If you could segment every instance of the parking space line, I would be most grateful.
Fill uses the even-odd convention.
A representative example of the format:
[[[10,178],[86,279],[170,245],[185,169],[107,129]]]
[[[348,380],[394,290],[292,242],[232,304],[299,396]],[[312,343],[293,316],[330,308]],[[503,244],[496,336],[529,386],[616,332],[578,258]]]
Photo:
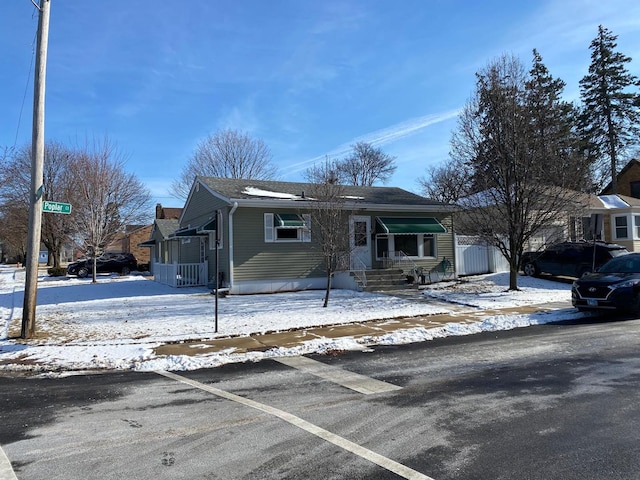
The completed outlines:
[[[268,405],[242,397],[206,384],[167,371],[159,370],[157,374],[208,392],[225,399],[242,404],[249,407],[277,417],[299,428],[339,447],[373,463],[408,480],[434,480],[434,479],[397,462],[370,450],[302,419],[292,414]]]
[[[351,372],[302,356],[287,357],[273,358],[278,362],[332,382],[361,393],[366,394],[371,394],[388,392],[402,389],[402,387],[359,374]]]
[[[2,448],[0,446],[0,480],[17,480],[17,477],[8,458]]]

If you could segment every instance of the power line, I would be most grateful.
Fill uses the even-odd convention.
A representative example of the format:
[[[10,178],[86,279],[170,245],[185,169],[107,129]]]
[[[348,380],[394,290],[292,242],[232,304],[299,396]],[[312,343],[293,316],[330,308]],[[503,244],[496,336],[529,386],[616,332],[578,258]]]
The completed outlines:
[[[32,52],[28,74],[21,105],[16,129],[16,133],[13,145],[11,149],[14,150],[16,146],[19,134],[20,125],[28,90],[30,84],[34,58],[35,58],[35,48],[37,37],[37,32],[35,33],[32,45]]]

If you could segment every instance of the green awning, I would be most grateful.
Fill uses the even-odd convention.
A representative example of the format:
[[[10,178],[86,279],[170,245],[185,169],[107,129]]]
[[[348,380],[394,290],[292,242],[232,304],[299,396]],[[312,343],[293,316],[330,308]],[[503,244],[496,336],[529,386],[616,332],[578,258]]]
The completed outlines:
[[[216,219],[215,217],[212,219],[207,223],[203,225],[196,230],[199,232],[205,233],[209,232],[216,231],[217,228],[216,223],[217,225]]]
[[[274,215],[274,222],[276,227],[283,228],[301,228],[305,226],[305,221],[300,215],[296,214],[289,214],[282,213]]]
[[[423,234],[446,233],[446,229],[436,218],[430,217],[376,217],[377,222],[376,227],[376,233],[393,234]]]
[[[137,244],[138,247],[153,247],[156,245],[156,241],[154,240],[148,240],[144,242],[142,242]]]

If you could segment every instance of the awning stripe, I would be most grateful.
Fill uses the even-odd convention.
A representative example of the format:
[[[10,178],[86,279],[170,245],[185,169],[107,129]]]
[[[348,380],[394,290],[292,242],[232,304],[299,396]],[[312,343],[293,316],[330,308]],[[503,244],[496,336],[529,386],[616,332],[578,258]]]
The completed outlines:
[[[376,232],[387,234],[421,234],[446,233],[446,229],[435,217],[376,217]]]
[[[301,216],[297,214],[292,214],[280,213],[274,215],[274,222],[276,227],[283,228],[301,228],[305,226],[305,221]]]

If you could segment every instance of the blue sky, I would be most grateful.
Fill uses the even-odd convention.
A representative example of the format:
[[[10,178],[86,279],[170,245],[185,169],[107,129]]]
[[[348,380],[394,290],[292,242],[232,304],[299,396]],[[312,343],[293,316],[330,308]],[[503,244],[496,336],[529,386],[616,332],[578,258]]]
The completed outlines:
[[[342,158],[356,141],[368,141],[396,157],[397,171],[388,184],[419,193],[417,178],[424,175],[428,166],[447,162],[451,131],[456,127],[456,114],[474,90],[475,72],[502,53],[513,53],[529,66],[533,47],[538,49],[551,73],[567,82],[566,99],[578,100],[578,80],[586,74],[590,60],[589,45],[601,23],[618,35],[618,50],[632,57],[631,72],[640,76],[640,3],[636,0],[479,1],[439,0],[218,0],[202,1],[166,0],[112,0],[108,1],[52,0],[47,75],[45,138],[72,145],[87,138],[108,136],[127,157],[126,166],[150,189],[155,200],[166,206],[182,206],[182,201],[170,196],[168,189],[198,142],[209,133],[226,128],[242,130],[269,145],[281,181],[302,181],[304,170],[326,156]],[[30,143],[33,84],[33,56],[38,17],[30,0],[1,0],[0,11],[0,148]]]

